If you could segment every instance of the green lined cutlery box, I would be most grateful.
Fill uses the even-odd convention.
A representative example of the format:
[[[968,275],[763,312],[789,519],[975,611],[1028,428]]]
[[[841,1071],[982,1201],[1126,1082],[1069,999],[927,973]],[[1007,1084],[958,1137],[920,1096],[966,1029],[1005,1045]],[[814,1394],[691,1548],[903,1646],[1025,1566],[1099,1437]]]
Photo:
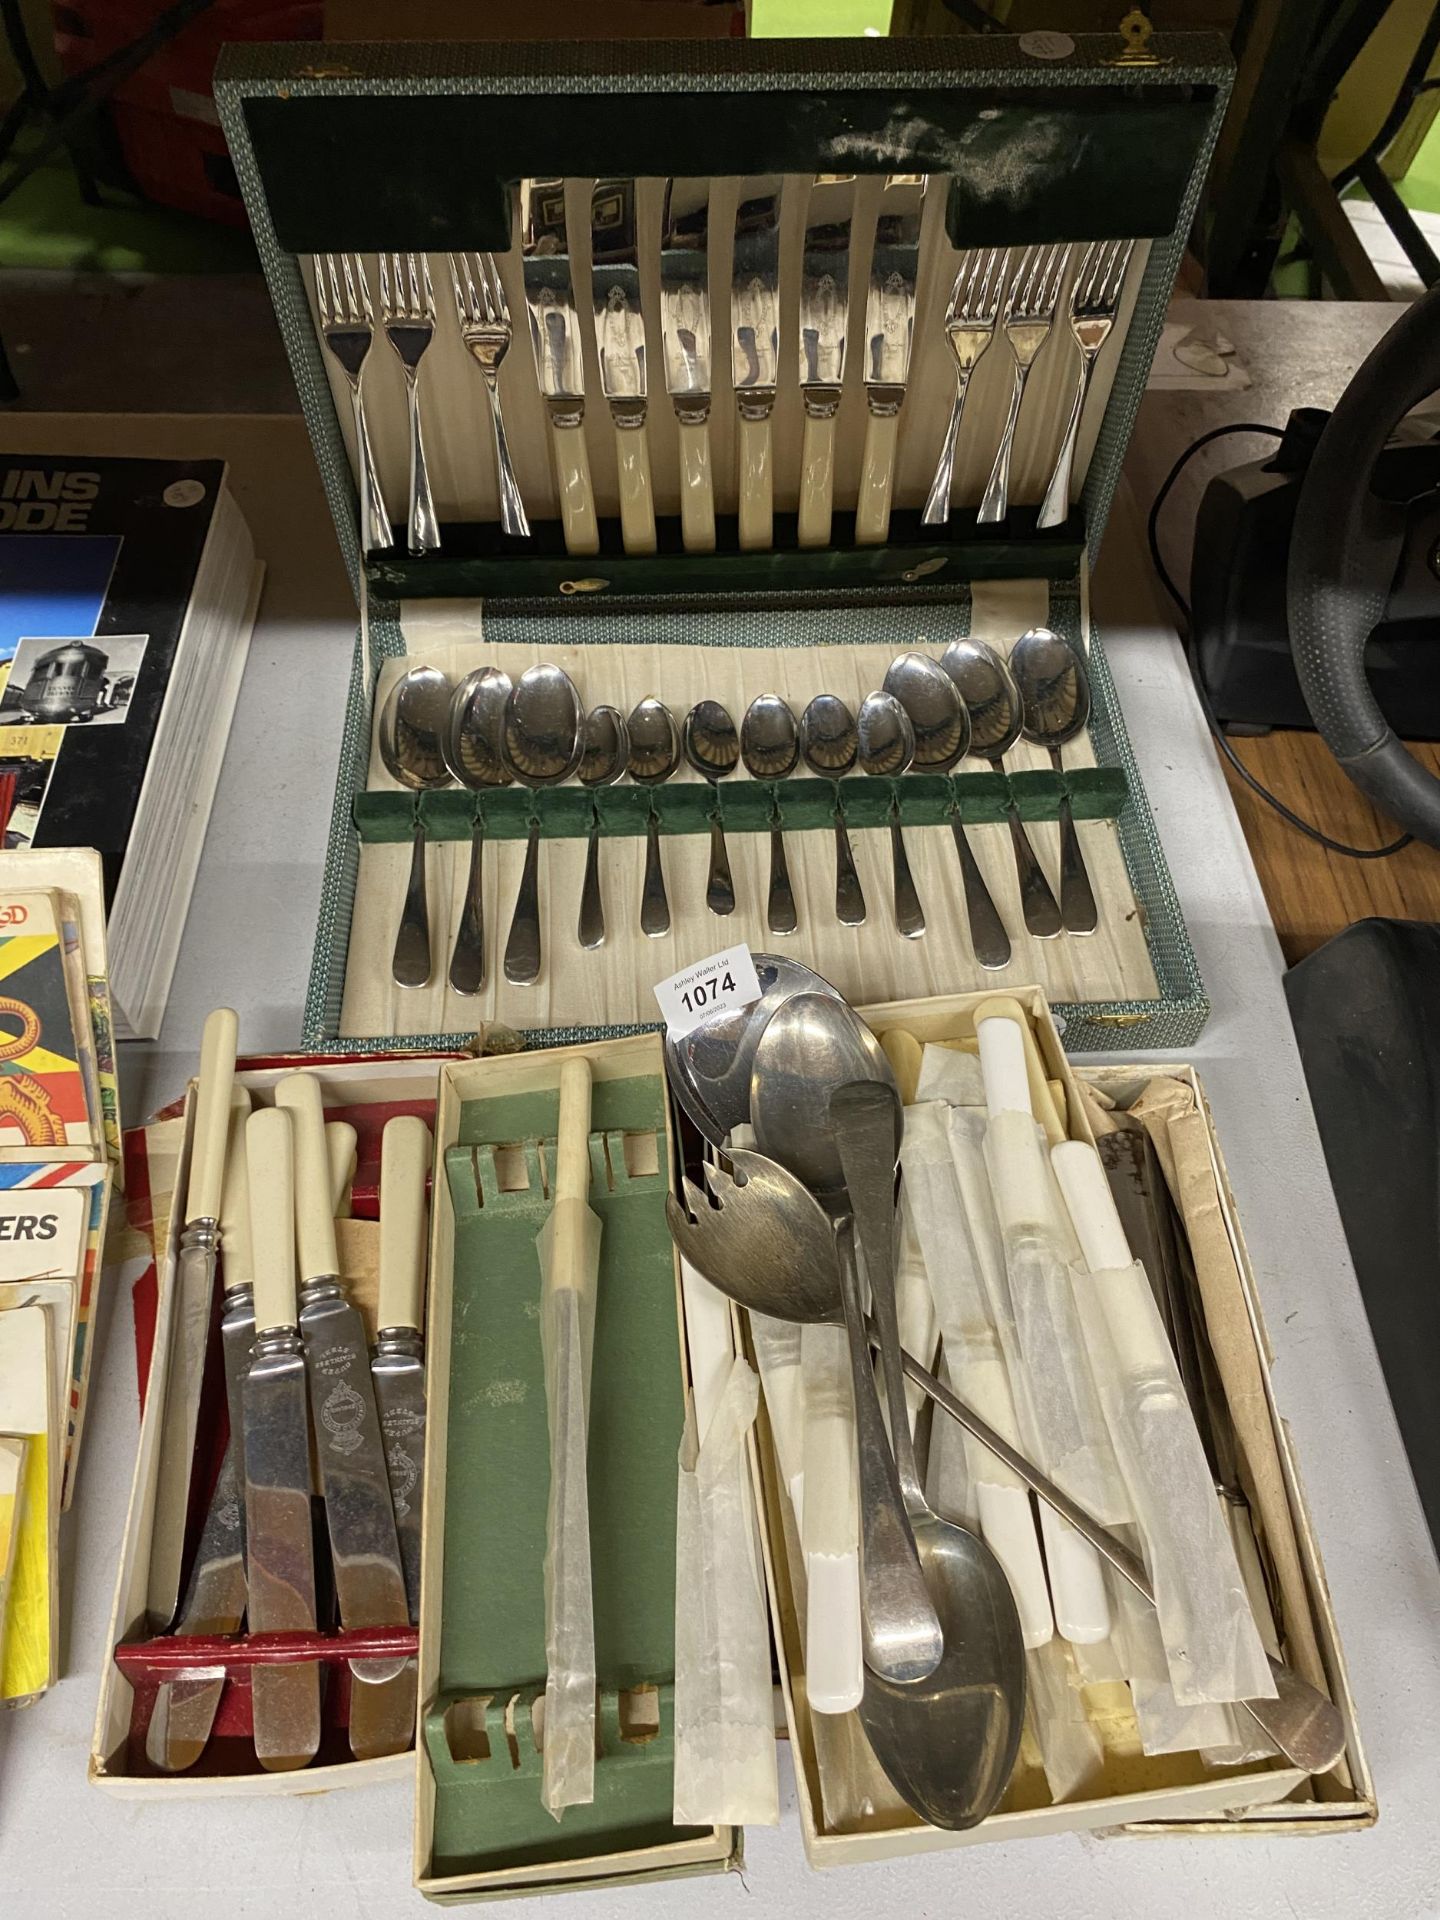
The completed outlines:
[[[1186,1045],[1208,1007],[1088,603],[1088,580],[1229,90],[1227,55],[1212,35],[1054,38],[232,48],[222,58],[216,94],[361,614],[304,1036],[317,1049],[442,1048],[491,1021],[560,1041],[654,1024],[653,981],[736,941],[766,948],[770,827],[785,828],[799,924],[784,945],[859,1002],[1038,982],[1075,1050]],[[564,666],[587,708],[662,698],[680,723],[698,698],[722,701],[736,723],[757,694],[781,692],[797,717],[822,690],[857,708],[896,655],[973,635],[1002,651],[1035,624],[1051,625],[1089,657],[1093,717],[1060,763],[1023,740],[998,766],[970,755],[949,772],[707,779],[684,763],[666,785],[406,789],[386,769],[377,744],[379,712],[404,667]],[[1041,940],[1025,932],[1008,818],[1021,818],[1054,887],[1068,801],[1100,905],[1097,933]],[[509,314],[494,388],[529,536],[505,533],[486,378],[461,334],[463,311]],[[424,826],[432,972],[422,987],[397,987],[390,968],[417,823]],[[501,958],[532,825],[539,835],[544,964],[531,985],[507,981]],[[954,831],[961,824],[1012,941],[1010,965],[987,974],[973,956]],[[479,993],[452,991],[447,976],[479,826],[487,975]],[[928,927],[901,939],[890,902],[890,819],[901,821]],[[862,926],[837,924],[832,826],[846,821],[868,909]],[[639,928],[643,866],[653,823],[669,892],[670,930],[650,939]],[[590,831],[599,836],[605,944],[582,948],[576,924]],[[978,312],[991,327],[964,391],[948,493],[939,478],[957,402],[957,352]],[[401,351],[423,337],[414,386],[436,533],[425,535]],[[704,903],[714,820],[727,833],[737,907],[718,917]],[[675,209],[699,179],[709,227],[677,236]],[[677,249],[709,301],[678,321]],[[1098,305],[1105,325],[1084,383],[1080,324]],[[358,461],[352,386],[357,331],[367,462]],[[1067,486],[1061,469],[1070,418],[1077,421]],[[905,193],[909,226],[886,211]]]
[[[436,1122],[436,1176],[427,1349],[430,1356],[415,1840],[415,1883],[439,1901],[677,1877],[739,1864],[738,1831],[673,1826],[676,1477],[687,1391],[677,1265],[664,1214],[673,1154],[660,1038],[640,1035],[591,1049],[590,1204],[601,1225],[589,1415],[589,1503],[598,1702],[594,1802],[553,1819],[541,1803],[541,1750],[533,1713],[546,1688],[544,1569],[550,1454],[538,1318],[540,1275],[537,1235],[548,1216],[564,1048],[444,1066]]]

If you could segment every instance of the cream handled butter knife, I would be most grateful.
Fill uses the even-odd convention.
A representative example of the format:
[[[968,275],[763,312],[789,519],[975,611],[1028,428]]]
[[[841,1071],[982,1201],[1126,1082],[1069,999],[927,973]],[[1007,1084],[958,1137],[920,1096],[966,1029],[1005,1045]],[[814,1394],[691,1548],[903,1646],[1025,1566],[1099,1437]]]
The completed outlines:
[[[660,256],[662,337],[665,377],[679,427],[681,525],[685,550],[711,552],[715,546],[714,504],[710,460],[709,418],[712,398],[712,345],[708,277],[709,180],[673,178],[666,181]]]
[[[573,293],[565,212],[565,181],[559,177],[523,180],[519,193],[523,282],[537,377],[549,418],[561,518],[567,552],[580,556],[599,552],[598,531],[584,429],[584,376],[578,316]]]
[[[640,299],[635,181],[629,177],[596,179],[591,194],[592,297],[601,386],[610,409],[615,432],[622,536],[626,552],[653,554],[657,545],[646,425],[648,396],[645,331]]]
[[[289,1074],[276,1085],[276,1103],[290,1114],[294,1132],[296,1204],[300,1273],[299,1322],[308,1374],[315,1455],[319,1465],[340,1619],[345,1630],[409,1623],[409,1613],[364,1324],[340,1279],[320,1084],[312,1073]],[[415,1719],[415,1664],[403,1658],[351,1660],[350,1746],[357,1760],[404,1751],[413,1739]]]
[[[731,287],[732,377],[738,412],[739,440],[738,507],[740,548],[748,551],[769,549],[773,544],[773,470],[771,424],[778,380],[780,215],[782,178],[777,174],[743,180],[736,217]]]
[[[150,1624],[160,1631],[170,1626],[178,1606],[200,1399],[211,1319],[230,1108],[239,1022],[233,1009],[213,1010],[205,1022],[195,1097],[185,1218],[174,1275],[160,1455],[146,1603]]]
[[[411,1618],[418,1623],[422,1500],[427,1407],[423,1328],[427,1240],[426,1182],[432,1155],[431,1131],[419,1117],[402,1115],[389,1120],[382,1135],[378,1331],[372,1369]]]
[[[847,342],[850,242],[855,186],[854,175],[817,175],[810,192],[804,241],[799,308],[799,374],[805,413],[799,507],[798,542],[802,548],[824,547],[830,542],[833,505],[835,428],[843,387]]]
[[[915,315],[917,265],[927,177],[921,175],[890,175],[885,182],[878,213],[867,295],[864,379],[868,413],[857,508],[856,537],[858,544],[882,544],[888,536],[899,424],[909,375]]]
[[[248,1620],[250,1634],[315,1630],[317,1622],[311,1519],[310,1440],[305,1365],[297,1324],[295,1188],[291,1115],[280,1106],[254,1112],[246,1126],[257,1340],[243,1391]],[[256,1757],[267,1771],[291,1770],[306,1766],[318,1750],[320,1735],[320,1670],[318,1661],[256,1665],[251,1678]]]

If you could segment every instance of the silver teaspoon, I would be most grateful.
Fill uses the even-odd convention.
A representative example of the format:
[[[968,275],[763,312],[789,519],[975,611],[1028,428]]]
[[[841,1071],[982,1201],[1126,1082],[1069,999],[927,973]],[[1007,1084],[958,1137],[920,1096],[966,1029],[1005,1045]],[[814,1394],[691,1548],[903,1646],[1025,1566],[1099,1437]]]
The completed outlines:
[[[858,729],[853,715],[844,701],[831,693],[816,695],[805,708],[800,724],[800,747],[807,766],[818,776],[836,781],[855,767],[858,755]],[[855,927],[864,923],[867,911],[837,785],[833,818],[836,858],[836,917],[841,924]]]
[[[680,741],[674,718],[663,702],[651,696],[638,703],[628,718],[629,745],[628,770],[633,781],[648,788],[662,784],[677,770],[680,758]],[[671,921],[659,844],[660,817],[651,802],[647,823],[647,845],[641,907],[641,929],[648,937],[661,937],[669,931]]]
[[[858,714],[858,758],[862,771],[872,777],[894,779],[909,768],[915,752],[915,733],[908,715],[892,694],[881,691],[868,694]],[[898,801],[892,792],[889,819],[892,857],[893,903],[897,929],[905,938],[917,938],[925,932],[924,913],[910,869],[900,823]]]
[[[578,774],[582,785],[593,790],[615,783],[626,770],[630,743],[625,719],[615,707],[601,704],[586,714],[583,730],[583,749]],[[592,816],[578,922],[578,940],[584,948],[596,948],[604,942],[605,924],[599,874],[599,811]]]
[[[543,788],[565,781],[577,771],[583,748],[583,709],[578,692],[567,674],[554,665],[531,666],[521,677],[506,700],[501,735],[502,760],[514,778],[530,788]],[[504,969],[507,980],[518,985],[532,984],[540,974],[543,957],[538,880],[540,821],[532,812],[524,866],[505,950]]]
[[[762,694],[752,701],[741,722],[741,752],[748,773],[757,780],[772,782],[790,777],[799,759],[799,733],[792,711],[781,695]],[[778,808],[772,796],[770,831],[771,866],[767,900],[767,926],[772,933],[793,933],[798,925],[798,914],[788,871],[783,831]]]
[[[1003,757],[1019,740],[1024,712],[1018,687],[1006,661],[984,641],[968,638],[950,643],[939,662],[960,691],[971,718],[971,752],[990,761],[995,771],[1004,774]],[[1025,926],[1033,937],[1054,938],[1062,931],[1060,910],[1011,799],[1006,803]]]
[[[683,725],[682,744],[687,764],[713,785],[733,772],[741,759],[738,733],[727,709],[718,701],[703,699],[690,710]],[[705,902],[712,913],[722,916],[734,912],[736,901],[723,824],[717,808],[710,820],[710,861]]]
[[[455,689],[450,704],[443,746],[446,763],[456,780],[473,791],[510,784],[512,778],[501,757],[501,735],[505,704],[513,687],[509,676],[493,666],[472,670]],[[465,898],[450,965],[449,980],[453,991],[468,995],[482,991],[485,977],[483,882],[484,822],[477,808],[472,827],[471,853]]]
[[[401,675],[384,704],[379,726],[379,747],[383,763],[392,777],[417,794],[449,785],[451,776],[442,751],[451,691],[447,676],[431,666],[414,666]],[[415,813],[410,874],[392,961],[392,975],[397,985],[413,988],[429,983],[431,962],[425,864],[426,836],[418,804]]]
[[[1022,635],[1012,648],[1009,663],[1021,694],[1024,738],[1047,749],[1054,771],[1063,774],[1062,748],[1085,729],[1091,711],[1091,690],[1084,657],[1060,635],[1046,628],[1033,628]],[[1098,910],[1067,795],[1062,795],[1059,810],[1060,842],[1060,913],[1066,932],[1092,934],[1098,925]]]

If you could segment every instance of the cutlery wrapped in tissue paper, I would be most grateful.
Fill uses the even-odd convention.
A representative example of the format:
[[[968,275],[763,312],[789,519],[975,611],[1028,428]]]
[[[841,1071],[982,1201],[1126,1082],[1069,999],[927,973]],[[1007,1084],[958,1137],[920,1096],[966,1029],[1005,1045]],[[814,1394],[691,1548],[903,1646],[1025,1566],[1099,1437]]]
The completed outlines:
[[[679,1827],[778,1823],[778,1794],[768,1619],[759,1566],[745,1442],[758,1408],[759,1380],[743,1358],[736,1357],[702,1439],[697,1436],[696,1408],[690,1407],[681,1452],[677,1507],[676,1568],[674,1822]]]

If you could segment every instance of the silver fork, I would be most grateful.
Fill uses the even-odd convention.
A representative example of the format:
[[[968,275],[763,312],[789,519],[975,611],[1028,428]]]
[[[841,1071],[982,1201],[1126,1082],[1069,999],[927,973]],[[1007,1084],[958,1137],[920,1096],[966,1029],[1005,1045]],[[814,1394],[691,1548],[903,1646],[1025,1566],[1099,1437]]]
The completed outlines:
[[[350,390],[359,473],[362,549],[367,552],[389,549],[394,543],[368,433],[362,395],[362,369],[373,339],[374,323],[368,280],[359,255],[331,253],[314,257],[314,276],[322,339],[344,373]]]
[[[992,248],[976,250],[964,256],[953,285],[946,317],[946,332],[957,367],[956,392],[937,468],[922,515],[922,524],[935,525],[948,522],[957,438],[970,378],[977,363],[992,342],[1005,285],[1010,250]]]
[[[530,527],[508,448],[498,390],[498,372],[512,341],[512,328],[503,286],[492,254],[481,252],[451,252],[448,256],[462,342],[481,369],[489,399],[499,492],[501,527],[506,534],[528,538]]]
[[[1085,252],[1070,292],[1069,325],[1081,355],[1081,366],[1056,466],[1036,522],[1041,529],[1062,524],[1068,518],[1072,469],[1079,428],[1096,360],[1113,327],[1135,243],[1132,239],[1091,243]]]
[[[439,534],[424,452],[418,386],[419,365],[434,336],[435,306],[427,256],[412,253],[382,253],[378,256],[382,326],[405,371],[410,430],[410,466],[408,544],[411,554],[423,554],[439,548]]]
[[[1071,249],[1064,244],[1029,246],[1023,251],[1012,276],[1006,297],[1003,326],[1015,362],[1007,417],[978,516],[981,525],[1003,521],[1007,511],[1010,467],[1015,433],[1029,372],[1052,329],[1061,284]]]

